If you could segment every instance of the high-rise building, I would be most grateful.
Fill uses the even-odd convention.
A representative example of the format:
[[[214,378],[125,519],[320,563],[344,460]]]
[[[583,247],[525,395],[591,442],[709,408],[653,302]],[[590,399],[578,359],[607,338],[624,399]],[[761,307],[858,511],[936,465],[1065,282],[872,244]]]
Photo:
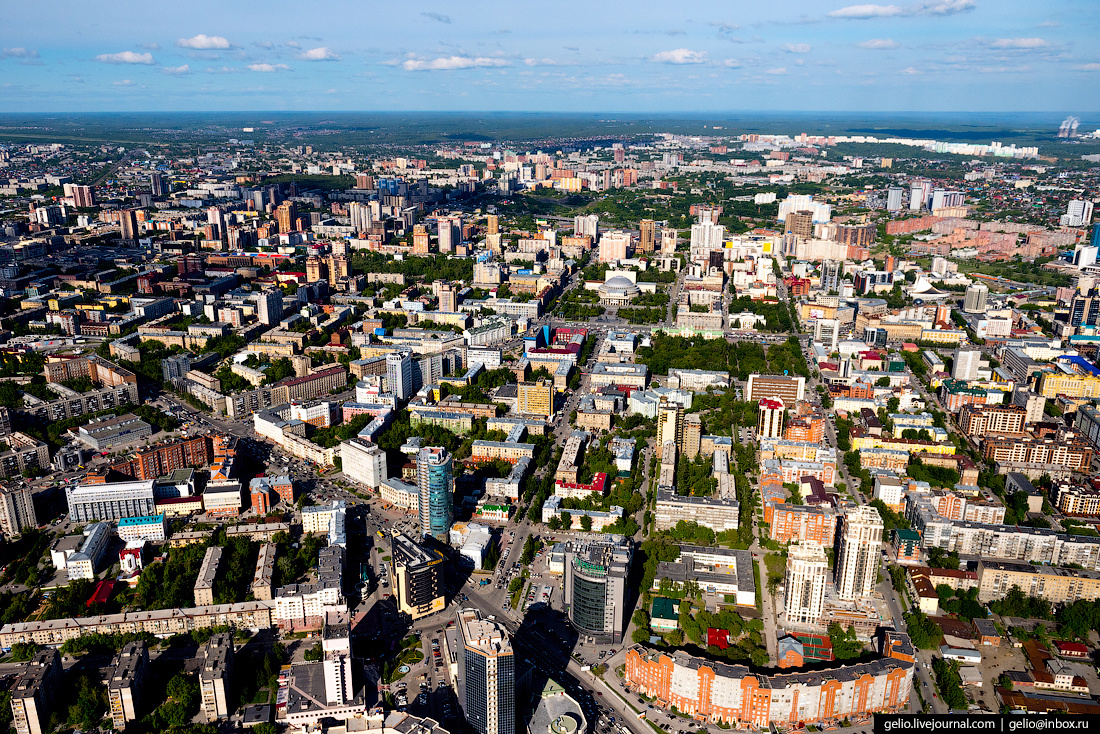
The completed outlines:
[[[982,354],[980,350],[958,347],[955,351],[953,361],[952,379],[968,381],[977,379],[980,362],[981,362]]]
[[[315,283],[319,281],[328,281],[328,269],[324,260],[314,254],[305,259],[307,282],[311,283]]]
[[[711,222],[705,222],[692,225],[690,232],[690,249],[692,254],[701,249],[722,249],[725,237],[725,227]]]
[[[786,592],[785,617],[788,624],[797,625],[818,625],[823,612],[824,596],[828,573],[828,561],[822,544],[810,541],[792,545],[789,550],[785,586]]]
[[[950,208],[964,205],[964,196],[962,192],[939,189],[934,189],[932,196],[931,209],[933,213],[937,210],[944,208]]]
[[[419,544],[406,534],[394,531],[391,535],[392,559],[395,598],[399,611],[408,614],[414,621],[445,609],[446,605],[444,593],[444,556],[438,551]]]
[[[459,635],[459,699],[468,722],[478,734],[515,734],[517,706],[515,688],[516,662],[509,636],[504,626],[494,621],[483,619],[475,608],[459,610],[456,624]]]
[[[674,229],[663,229],[661,235],[661,254],[671,254],[675,253],[678,240],[678,232]]]
[[[702,424],[699,414],[685,415],[683,426],[683,442],[682,451],[683,455],[690,459],[697,458],[701,448]]]
[[[265,325],[272,326],[277,324],[281,321],[283,313],[283,303],[282,292],[279,288],[278,289],[266,290],[258,294],[257,299],[257,317],[260,323]]]
[[[902,207],[902,200],[904,193],[904,189],[900,187],[890,187],[887,192],[887,203],[886,207],[888,211],[899,211]]]
[[[150,175],[150,181],[151,193],[156,197],[166,197],[170,192],[170,186],[165,176],[159,172],[152,172]]]
[[[140,234],[140,230],[136,210],[130,209],[119,210],[120,238],[125,242],[135,242]]]
[[[592,238],[592,241],[597,241],[599,232],[598,221],[598,216],[594,214],[582,215],[574,217],[574,235],[579,236],[587,235]]]
[[[21,534],[23,529],[36,527],[38,523],[35,512],[31,488],[27,486],[22,488],[12,487],[0,489],[0,530],[8,538]]]
[[[63,672],[60,654],[57,648],[47,648],[38,652],[25,666],[15,682],[11,690],[12,725],[18,734],[43,734],[53,729],[48,725],[55,700],[61,693],[60,688]]]
[[[275,211],[275,218],[278,224],[280,234],[295,231],[298,215],[296,204],[292,201],[287,201],[280,205]]]
[[[656,224],[654,220],[646,219],[640,220],[639,252],[650,253],[654,252],[656,243]]]
[[[457,311],[457,288],[452,284],[448,283],[440,287],[438,295],[439,303],[439,311],[443,312],[452,313]]]
[[[675,443],[678,449],[682,449],[683,435],[684,410],[682,405],[662,397],[659,402],[656,415],[657,423],[657,447],[662,447],[669,442]]]
[[[494,235],[499,234],[499,215],[493,214],[489,214],[487,217],[487,226],[486,235]]]
[[[65,184],[63,188],[65,196],[72,198],[74,207],[81,208],[93,208],[96,204],[93,187],[85,185]]]
[[[462,240],[462,219],[459,215],[452,217],[440,217],[438,220],[438,244],[440,253],[453,253]]]
[[[201,706],[209,723],[221,718],[228,717],[232,710],[230,706],[234,657],[234,645],[232,632],[220,632],[213,634],[203,649],[204,657],[199,677],[200,681]]]
[[[814,212],[810,210],[801,210],[788,213],[785,219],[785,232],[793,233],[797,236],[805,239],[809,239],[813,237],[814,225]]]
[[[758,439],[767,439],[781,438],[783,431],[783,419],[785,408],[783,401],[779,398],[774,399],[763,399],[759,403]]]
[[[517,386],[517,409],[519,413],[539,415],[549,418],[553,414],[554,406],[554,389],[552,381],[547,379],[543,379],[533,382],[519,382]]]
[[[627,584],[633,548],[631,539],[619,535],[607,535],[599,538],[575,539],[565,543],[564,561],[563,597],[570,622],[580,634],[590,636],[599,641],[621,643],[628,615],[626,607]]]
[[[367,232],[373,227],[373,217],[371,209],[368,204],[360,202],[350,202],[348,205],[348,210],[350,225],[357,232]]]
[[[1077,227],[1088,226],[1091,222],[1093,217],[1094,205],[1092,201],[1083,199],[1074,199],[1069,202],[1066,213],[1061,219],[1060,223],[1062,226]]]
[[[413,226],[412,240],[413,254],[422,255],[428,254],[430,250],[430,235],[426,227],[422,224],[418,224]]]
[[[975,283],[967,287],[964,297],[964,311],[967,313],[984,313],[986,309],[986,303],[989,291],[988,286],[983,283]]]
[[[388,478],[387,453],[373,443],[357,437],[353,437],[341,444],[340,451],[342,470],[344,476],[367,486],[374,490],[378,490],[382,482]]]
[[[417,481],[420,498],[420,523],[422,533],[426,536],[431,536],[442,542],[447,541],[449,531],[453,523],[453,493],[454,489],[453,468],[453,456],[443,447],[422,447],[417,456]]]
[[[127,643],[115,658],[112,674],[107,683],[110,716],[114,727],[120,731],[125,729],[127,723],[138,718],[144,681],[149,661],[147,644],[140,640]]]
[[[839,552],[836,567],[835,585],[837,597],[842,600],[855,600],[871,597],[876,582],[878,571],[878,559],[883,530],[883,520],[877,509],[864,504],[845,513],[841,531]]]
[[[413,365],[411,356],[408,351],[391,353],[386,355],[386,392],[393,394],[399,400],[407,400],[413,396]]]

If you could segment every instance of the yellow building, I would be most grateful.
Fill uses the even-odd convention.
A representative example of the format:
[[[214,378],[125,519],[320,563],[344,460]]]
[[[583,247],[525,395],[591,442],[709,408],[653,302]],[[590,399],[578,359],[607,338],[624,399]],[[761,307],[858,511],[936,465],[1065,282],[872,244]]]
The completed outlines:
[[[526,414],[539,415],[549,418],[553,413],[554,399],[554,391],[552,381],[544,379],[533,382],[519,382],[517,387],[518,397],[517,409],[519,413]]]
[[[1046,372],[1040,376],[1037,388],[1038,393],[1047,398],[1053,398],[1059,395],[1075,398],[1089,398],[1100,397],[1100,378],[1089,377],[1082,375],[1070,375],[1050,372]]]
[[[1085,570],[1033,565],[1022,563],[994,561],[981,559],[978,568],[978,599],[984,603],[994,599],[1003,598],[1014,586],[1019,587],[1025,596],[1033,596],[1048,600],[1054,604],[1067,603],[1080,599],[1091,601],[1100,598],[1100,573]]]

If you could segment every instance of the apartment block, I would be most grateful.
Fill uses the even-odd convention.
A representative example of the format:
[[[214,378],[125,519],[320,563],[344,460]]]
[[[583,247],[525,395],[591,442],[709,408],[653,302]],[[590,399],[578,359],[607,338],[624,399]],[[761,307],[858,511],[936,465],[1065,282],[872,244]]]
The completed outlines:
[[[50,714],[54,707],[54,702],[60,695],[60,688],[63,671],[59,651],[55,648],[48,648],[37,653],[18,676],[11,690],[12,724],[17,734],[44,734],[50,730],[48,725]]]
[[[201,702],[201,708],[208,722],[227,717],[231,713],[230,704],[234,658],[234,646],[232,633],[222,632],[213,635],[203,649],[204,655],[203,664],[199,675]]]
[[[137,719],[142,711],[141,696],[145,677],[149,662],[148,650],[145,641],[134,641],[126,644],[115,658],[113,670],[107,684],[110,714],[114,727],[119,730],[125,729],[127,723]]]
[[[983,437],[987,435],[1019,435],[1024,434],[1027,416],[1027,408],[1017,405],[984,405],[966,404],[960,411],[959,425],[964,434],[971,437]]]
[[[1018,587],[1027,596],[1033,596],[1045,599],[1056,605],[1074,602],[1079,599],[1090,601],[1100,600],[1100,572],[1018,563],[982,558],[978,565],[978,599],[984,603],[1003,597],[1014,587]]]
[[[196,606],[213,605],[214,584],[223,554],[223,548],[215,546],[207,549],[202,562],[199,573],[194,586],[194,597]]]

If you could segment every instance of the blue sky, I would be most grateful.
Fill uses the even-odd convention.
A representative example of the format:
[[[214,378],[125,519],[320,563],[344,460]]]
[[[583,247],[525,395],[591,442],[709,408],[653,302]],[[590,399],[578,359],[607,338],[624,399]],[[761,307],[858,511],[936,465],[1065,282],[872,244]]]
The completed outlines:
[[[0,111],[345,110],[465,110],[674,112],[760,110],[958,111],[1080,111],[1096,109],[1100,78],[1100,4],[1094,0],[884,0],[879,4],[797,0],[702,2],[605,1],[420,3],[361,0],[322,2],[155,2],[127,0],[55,0],[47,11],[35,2],[6,2],[0,16]]]

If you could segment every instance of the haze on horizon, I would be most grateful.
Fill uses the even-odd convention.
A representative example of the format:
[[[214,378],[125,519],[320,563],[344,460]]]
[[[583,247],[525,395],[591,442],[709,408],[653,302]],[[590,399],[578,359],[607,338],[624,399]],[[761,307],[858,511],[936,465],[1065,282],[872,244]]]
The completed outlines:
[[[1077,0],[931,0],[849,4],[851,0],[794,0],[790,2],[583,3],[371,4],[342,0],[306,5],[281,1],[246,5],[209,2],[145,4],[91,0],[45,16],[35,3],[8,3],[0,33],[0,109],[6,112],[301,110],[503,111],[684,113],[715,110],[1005,111],[1073,111],[1093,107],[1100,82],[1100,3]]]

